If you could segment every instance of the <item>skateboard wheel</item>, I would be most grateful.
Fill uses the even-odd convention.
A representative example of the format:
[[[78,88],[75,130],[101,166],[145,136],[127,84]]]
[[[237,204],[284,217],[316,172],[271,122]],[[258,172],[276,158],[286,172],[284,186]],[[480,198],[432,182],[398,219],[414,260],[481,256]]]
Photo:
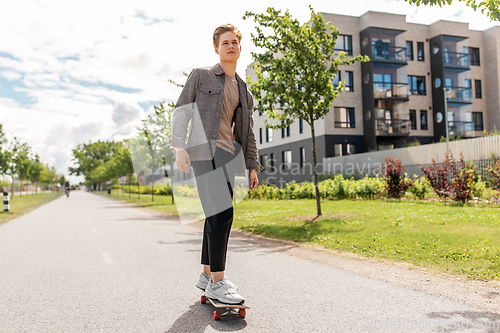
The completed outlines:
[[[219,311],[214,311],[213,315],[214,319],[215,320],[219,320],[221,317],[221,312]]]
[[[239,309],[239,317],[245,317],[246,315],[246,309]]]
[[[200,301],[202,304],[205,304],[207,300],[206,297],[207,296],[202,295]]]

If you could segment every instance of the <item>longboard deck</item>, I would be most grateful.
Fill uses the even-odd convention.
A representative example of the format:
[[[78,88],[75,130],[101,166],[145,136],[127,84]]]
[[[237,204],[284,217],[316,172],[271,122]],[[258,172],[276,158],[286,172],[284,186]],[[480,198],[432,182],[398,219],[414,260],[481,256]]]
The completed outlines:
[[[250,307],[242,304],[230,304],[222,303],[215,299],[212,299],[207,297],[206,299],[215,307],[218,308],[231,308],[246,309],[250,309]]]

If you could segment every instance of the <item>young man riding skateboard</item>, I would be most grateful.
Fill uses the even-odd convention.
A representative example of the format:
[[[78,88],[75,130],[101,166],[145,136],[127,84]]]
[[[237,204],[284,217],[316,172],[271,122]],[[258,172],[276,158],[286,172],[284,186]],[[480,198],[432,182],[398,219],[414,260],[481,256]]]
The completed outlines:
[[[245,83],[236,72],[237,61],[241,51],[240,41],[242,36],[239,30],[230,23],[217,28],[213,35],[214,52],[219,55],[219,63],[211,67],[194,69],[190,74],[177,102],[172,121],[172,138],[169,144],[176,149],[176,165],[182,171],[189,172],[189,167],[193,167],[199,195],[205,215],[201,261],[203,270],[195,286],[205,291],[205,296],[229,304],[242,304],[245,300],[237,291],[237,287],[224,276],[228,241],[233,218],[233,208],[232,203],[235,169],[227,165],[237,155],[242,152],[244,157],[244,166],[249,172],[249,190],[254,190],[259,184],[257,173],[263,169],[258,160],[258,154],[253,126],[253,98]],[[192,119],[188,141],[186,146],[187,124]],[[204,133],[205,138],[200,141],[200,133]]]

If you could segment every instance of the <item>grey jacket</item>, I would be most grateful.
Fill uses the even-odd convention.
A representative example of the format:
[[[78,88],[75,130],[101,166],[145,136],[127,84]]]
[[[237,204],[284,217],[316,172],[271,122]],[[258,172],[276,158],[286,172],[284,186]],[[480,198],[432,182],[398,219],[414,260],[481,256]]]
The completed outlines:
[[[168,143],[173,147],[185,148],[193,161],[208,160],[212,159],[215,153],[224,96],[225,73],[219,63],[212,67],[198,68],[192,70],[177,102],[173,114],[171,139]],[[247,169],[254,169],[260,172],[263,168],[259,162],[255,136],[253,129],[253,98],[247,87],[246,83],[236,74],[239,92],[239,103],[233,117],[235,142],[241,145]],[[187,125],[191,119],[191,123],[187,145],[185,140],[187,135]]]

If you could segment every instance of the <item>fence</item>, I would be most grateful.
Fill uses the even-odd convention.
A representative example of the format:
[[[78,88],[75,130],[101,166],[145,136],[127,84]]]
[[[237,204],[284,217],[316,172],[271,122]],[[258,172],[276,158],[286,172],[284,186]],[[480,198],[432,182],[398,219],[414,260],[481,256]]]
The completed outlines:
[[[323,173],[341,173],[352,176],[358,173],[361,177],[367,174],[372,175],[378,172],[378,168],[384,166],[384,156],[392,156],[394,159],[401,158],[401,162],[409,176],[416,174],[420,176],[423,174],[419,166],[426,166],[431,163],[433,157],[438,166],[444,162],[447,143],[436,143],[418,146],[351,155],[323,159]],[[452,153],[455,160],[459,160],[460,152],[463,152],[464,159],[474,163],[478,172],[484,176],[485,172],[483,164],[490,166],[494,165],[494,160],[500,158],[500,134],[495,136],[483,137],[449,142],[449,149]]]

